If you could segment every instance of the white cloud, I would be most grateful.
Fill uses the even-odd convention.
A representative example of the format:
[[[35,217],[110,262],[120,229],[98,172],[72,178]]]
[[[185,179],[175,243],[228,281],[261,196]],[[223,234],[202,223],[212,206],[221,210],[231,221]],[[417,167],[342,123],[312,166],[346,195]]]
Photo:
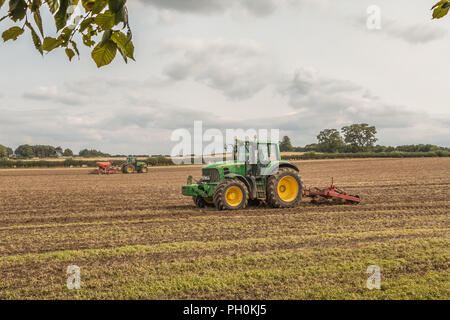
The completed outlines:
[[[194,39],[177,39],[166,41],[164,45],[165,49],[164,53],[173,52],[179,53],[164,69],[164,73],[170,78],[177,81],[191,79],[212,88],[222,91],[228,98],[239,100],[249,98],[263,89],[269,84],[273,82],[274,68],[273,62],[271,58],[257,42],[248,40],[235,41]]]

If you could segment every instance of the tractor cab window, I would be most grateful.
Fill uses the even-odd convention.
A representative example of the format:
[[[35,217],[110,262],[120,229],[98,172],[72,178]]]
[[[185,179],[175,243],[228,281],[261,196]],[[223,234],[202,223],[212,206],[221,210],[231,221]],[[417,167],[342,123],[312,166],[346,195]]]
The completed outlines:
[[[262,164],[263,165],[267,165],[270,161],[269,155],[268,146],[267,144],[258,144],[258,163]]]
[[[235,154],[234,159],[240,162],[245,162],[248,158],[248,147],[247,145],[242,143],[238,143],[235,147]]]
[[[270,144],[269,147],[269,153],[270,161],[278,161],[280,158],[279,149],[277,144]]]

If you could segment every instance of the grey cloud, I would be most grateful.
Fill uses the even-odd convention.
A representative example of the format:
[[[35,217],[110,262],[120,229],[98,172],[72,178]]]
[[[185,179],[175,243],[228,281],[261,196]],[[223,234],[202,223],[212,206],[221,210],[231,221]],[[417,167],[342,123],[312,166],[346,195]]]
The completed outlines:
[[[183,12],[202,13],[206,14],[213,13],[221,13],[236,7],[243,9],[254,15],[261,16],[269,15],[275,11],[279,3],[284,1],[276,0],[202,0],[140,0],[142,3],[154,6],[161,9],[166,9]]]
[[[446,30],[438,26],[428,24],[402,25],[394,21],[386,21],[383,26],[383,32],[387,35],[394,37],[399,38],[409,43],[414,44],[423,44],[431,42],[446,37],[448,33]]]
[[[183,55],[177,57],[172,63],[165,67],[164,72],[170,78],[174,80],[181,80],[190,79],[221,91],[229,98],[234,99],[247,99],[263,89],[267,85],[273,81],[273,64],[271,59],[258,44],[252,41],[228,41],[220,40],[210,41],[195,39],[182,39],[166,42],[165,46],[167,51],[181,52]]]
[[[366,89],[350,82],[322,77],[319,73],[312,70],[301,69],[281,86],[280,93],[288,99],[289,103],[295,111],[288,117],[281,117],[277,119],[272,119],[269,123],[276,124],[281,128],[298,134],[302,133],[304,137],[309,137],[308,141],[313,141],[315,135],[323,128],[340,128],[345,125],[364,122],[376,125],[380,132],[391,130],[397,131],[396,135],[390,135],[391,141],[407,141],[411,143],[420,143],[424,141],[414,141],[411,135],[415,128],[420,127],[423,132],[434,132],[445,145],[449,145],[450,141],[444,136],[450,134],[450,129],[445,126],[445,121],[433,119],[425,113],[413,112],[402,106],[391,105],[370,94]]]
[[[423,23],[411,24],[405,24],[400,21],[387,18],[382,18],[381,29],[372,30],[368,30],[366,24],[366,17],[362,17],[357,19],[355,24],[358,28],[362,28],[371,34],[379,34],[402,40],[408,43],[416,45],[417,44],[426,44],[446,37],[448,34],[447,30],[439,25],[435,24],[431,22],[427,24]]]
[[[84,103],[85,97],[72,93],[68,91],[62,91],[58,87],[54,86],[40,86],[40,87],[30,90],[24,92],[22,96],[27,99],[31,100],[44,101],[50,101],[60,103],[67,105],[80,105]]]

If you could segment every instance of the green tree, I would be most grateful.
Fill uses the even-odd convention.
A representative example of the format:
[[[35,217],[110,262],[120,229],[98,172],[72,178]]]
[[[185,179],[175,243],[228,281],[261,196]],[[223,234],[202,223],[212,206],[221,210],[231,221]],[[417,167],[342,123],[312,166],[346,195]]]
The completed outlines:
[[[8,1],[9,5],[7,15],[0,17],[0,22],[6,19],[18,24],[4,31],[2,37],[4,41],[15,40],[23,34],[26,29],[30,31],[34,45],[41,55],[57,48],[64,49],[70,62],[75,55],[80,56],[77,43],[74,36],[80,34],[84,45],[93,49],[91,55],[93,59],[99,68],[109,64],[113,61],[118,50],[126,63],[130,59],[134,60],[134,46],[132,40],[132,35],[128,19],[128,13],[125,0],[8,0],[10,1],[0,0],[0,10]],[[53,23],[56,27],[57,32],[56,37],[49,37],[44,31],[41,13],[44,10],[49,11],[54,18]]]
[[[47,145],[33,145],[35,146],[31,146],[31,147],[33,151],[34,157],[42,158],[55,157],[57,156],[57,152],[55,147]]]
[[[0,158],[6,158],[10,156],[13,152],[11,148],[6,147],[2,145],[0,145]]]
[[[19,157],[24,158],[33,158],[34,156],[34,154],[33,147],[27,144],[23,145],[21,145],[15,150],[15,154]]]
[[[321,131],[317,137],[319,146],[318,146],[320,151],[325,152],[333,153],[337,152],[344,146],[344,142],[338,130],[334,129],[326,129]]]
[[[95,157],[109,157],[110,155],[111,154],[102,153],[101,151],[84,149],[79,152],[79,156],[82,157],[88,158]]]
[[[447,15],[449,11],[450,7],[450,0],[441,0],[432,7],[433,13],[433,19],[439,19]]]
[[[55,148],[55,150],[57,154],[57,156],[59,156],[63,155],[63,149],[59,146]]]
[[[368,150],[373,147],[374,143],[378,140],[375,136],[377,133],[375,126],[370,126],[364,123],[362,124],[354,124],[350,126],[346,126],[341,129],[343,133],[344,137],[344,141],[348,144],[352,152],[363,152]]]
[[[284,136],[282,142],[280,142],[280,151],[283,152],[291,152],[293,149],[293,147],[291,143],[290,138],[288,136]]]
[[[63,155],[63,156],[68,157],[72,157],[73,155],[73,154],[72,150],[67,148],[67,149],[64,150]]]

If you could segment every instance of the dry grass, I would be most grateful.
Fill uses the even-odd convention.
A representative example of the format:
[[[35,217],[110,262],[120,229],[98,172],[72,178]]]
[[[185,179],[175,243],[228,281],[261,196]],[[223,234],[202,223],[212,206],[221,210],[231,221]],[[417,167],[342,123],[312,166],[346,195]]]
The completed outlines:
[[[450,299],[450,160],[445,158],[422,159],[401,159],[306,161],[298,163],[306,185],[324,186],[330,183],[332,175],[340,187],[363,196],[363,203],[358,206],[316,206],[306,202],[298,208],[286,210],[253,207],[238,212],[218,212],[212,209],[196,209],[190,199],[180,195],[180,188],[189,173],[200,176],[200,167],[172,167],[152,169],[148,175],[119,175],[105,176],[87,175],[88,170],[57,169],[45,170],[0,170],[0,299],[53,299],[91,298],[112,299],[246,298],[267,299],[357,299]],[[378,264],[382,270],[382,290],[371,290],[365,288],[367,265]],[[80,266],[82,274],[82,289],[74,292],[66,288],[66,267],[72,264]]]

